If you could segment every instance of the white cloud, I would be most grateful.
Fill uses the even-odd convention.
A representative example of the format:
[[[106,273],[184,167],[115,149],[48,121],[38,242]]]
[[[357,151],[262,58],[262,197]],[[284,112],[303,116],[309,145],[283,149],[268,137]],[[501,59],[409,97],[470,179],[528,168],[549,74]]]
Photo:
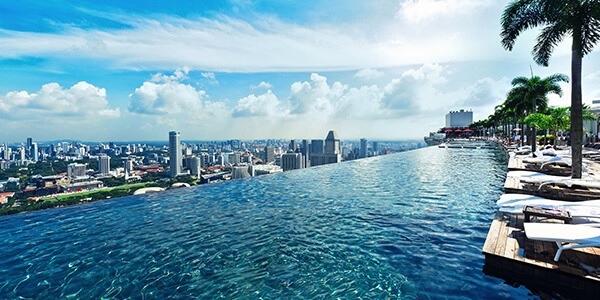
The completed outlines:
[[[350,20],[346,23],[329,24],[326,19],[316,23],[301,24],[285,22],[270,16],[259,15],[250,22],[224,16],[214,19],[188,19],[161,16],[153,19],[136,16],[118,17],[119,22],[126,22],[129,28],[123,29],[85,30],[67,27],[59,33],[36,33],[2,30],[0,38],[0,58],[36,57],[86,60],[91,59],[101,60],[113,68],[142,69],[172,69],[183,65],[211,72],[221,71],[228,72],[300,71],[315,72],[338,70],[374,69],[435,61],[444,62],[506,56],[499,44],[497,36],[489,33],[498,27],[499,14],[503,5],[491,1],[423,0],[402,2],[398,13],[417,20],[425,18],[435,21],[427,26],[408,26],[401,20],[393,20],[391,13],[398,3],[382,3],[385,18],[378,13],[376,20],[366,15],[364,21]],[[441,12],[462,13],[477,17],[480,7],[487,7],[486,16],[480,17],[481,24],[476,27],[467,22],[454,22],[436,23]],[[479,32],[479,28],[489,28],[484,32]],[[429,6],[434,10],[430,13],[426,13]]]
[[[54,82],[43,85],[37,93],[31,93],[24,91],[15,91],[7,93],[5,96],[0,96],[0,119],[31,120],[53,120],[60,116],[61,121],[69,122],[69,120],[81,120],[91,116],[97,116],[115,118],[120,116],[120,110],[117,108],[109,108],[105,89],[96,87],[86,82],[82,81],[67,89]]]
[[[291,85],[291,94],[289,100],[292,108],[291,113],[294,114],[305,114],[307,113],[323,115],[328,115],[332,114],[334,108],[333,103],[342,96],[348,87],[348,86],[336,81],[331,87],[327,82],[327,78],[316,73],[312,73],[310,77],[310,82],[306,81],[302,82],[296,82]]]
[[[371,80],[380,78],[380,77],[384,76],[384,73],[375,69],[367,68],[365,69],[359,70],[358,72],[354,74],[354,78],[359,78],[365,80]]]
[[[274,95],[270,89],[264,94],[257,96],[253,94],[243,98],[238,101],[233,113],[233,117],[240,117],[261,116],[273,118],[280,118],[289,114],[289,110],[287,110],[279,100],[276,95]]]
[[[466,14],[470,14],[479,10],[483,7],[493,4],[493,2],[489,0],[402,0],[400,6],[400,8],[396,14],[396,17],[405,19],[411,22],[415,23],[426,20],[427,21],[440,17],[452,17],[456,15]]]
[[[185,125],[194,124],[199,121],[210,121],[216,124],[221,120],[225,120],[229,118],[231,114],[230,109],[222,102],[209,101],[206,91],[198,89],[184,82],[187,78],[188,71],[176,70],[173,75],[166,76],[161,74],[153,75],[151,81],[146,81],[131,94],[129,95],[130,101],[128,111],[140,117],[145,117],[144,122],[146,127],[152,126],[156,124],[161,125],[166,125],[172,128],[180,128]],[[160,77],[159,81],[153,80]]]
[[[259,88],[266,89],[271,89],[273,87],[271,83],[263,81],[262,81],[257,85],[253,85],[250,87],[252,90],[261,89]]]

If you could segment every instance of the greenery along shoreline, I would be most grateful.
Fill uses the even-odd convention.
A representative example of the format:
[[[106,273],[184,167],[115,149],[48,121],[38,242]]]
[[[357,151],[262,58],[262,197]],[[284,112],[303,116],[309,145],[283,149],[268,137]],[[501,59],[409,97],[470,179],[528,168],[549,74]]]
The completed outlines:
[[[157,187],[168,188],[172,183],[179,182],[185,182],[195,186],[198,182],[189,176],[183,176],[176,178],[179,180],[171,180],[159,182],[140,182],[105,188],[94,190],[72,193],[58,194],[41,198],[36,201],[28,199],[26,203],[20,202],[20,206],[6,205],[0,208],[0,216],[8,215],[51,208],[74,205],[83,203],[123,197],[133,195],[136,190],[149,187]]]
[[[38,198],[27,198],[21,190],[16,191],[15,195],[9,199],[8,203],[0,204],[0,216],[38,210],[72,205],[94,201],[117,198],[132,195],[138,189],[149,187],[158,187],[167,188],[176,182],[183,182],[192,185],[199,184],[198,180],[189,176],[180,176],[175,179],[166,178],[163,174],[157,174],[149,173],[144,175],[136,182],[128,182],[123,178],[105,178],[101,179],[105,187],[100,189],[71,193],[64,193],[46,196]],[[43,176],[54,175],[66,171],[68,163],[60,160],[42,161],[29,165],[25,168],[18,167],[2,170],[0,170],[0,178],[17,177],[23,186],[28,185],[30,178],[35,175],[39,175]],[[97,160],[91,159],[83,159],[75,162],[91,165],[97,164]],[[120,160],[115,159],[111,161],[111,168],[122,166]]]

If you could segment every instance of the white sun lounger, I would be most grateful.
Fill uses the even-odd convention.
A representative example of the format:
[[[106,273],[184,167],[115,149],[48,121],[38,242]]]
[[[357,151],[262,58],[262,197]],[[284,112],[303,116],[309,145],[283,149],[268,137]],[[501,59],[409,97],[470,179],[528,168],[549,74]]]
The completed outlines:
[[[578,225],[551,223],[524,223],[525,233],[528,239],[541,241],[554,242],[558,246],[558,250],[554,258],[554,261],[558,261],[563,251],[576,248],[596,247],[600,245],[600,228],[584,225]]]
[[[572,217],[583,218],[583,217],[592,218],[600,218],[600,200],[577,201],[577,202],[553,200],[546,199],[540,198],[542,199],[535,199],[511,202],[500,206],[500,211],[511,213],[521,213],[525,206],[533,206],[551,209],[556,209],[569,211]]]
[[[570,177],[562,176],[550,175],[539,172],[529,171],[517,170],[507,172],[507,177],[518,177],[521,182],[532,183],[541,183],[553,181],[558,181],[571,179]]]

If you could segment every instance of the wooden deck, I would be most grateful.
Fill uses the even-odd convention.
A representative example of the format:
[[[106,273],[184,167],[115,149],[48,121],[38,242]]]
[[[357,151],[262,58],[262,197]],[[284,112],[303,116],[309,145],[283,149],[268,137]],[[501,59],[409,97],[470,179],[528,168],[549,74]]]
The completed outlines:
[[[584,267],[589,269],[600,268],[600,248],[583,248],[564,251],[559,262],[554,262],[553,258],[558,248],[554,243],[528,240],[523,230],[523,214],[511,214],[499,212],[495,215],[482,251],[486,260],[484,268],[485,273],[502,278],[512,283],[524,285],[533,290],[548,290],[559,293],[563,296],[581,298],[600,297],[600,273],[594,274],[584,270]]]

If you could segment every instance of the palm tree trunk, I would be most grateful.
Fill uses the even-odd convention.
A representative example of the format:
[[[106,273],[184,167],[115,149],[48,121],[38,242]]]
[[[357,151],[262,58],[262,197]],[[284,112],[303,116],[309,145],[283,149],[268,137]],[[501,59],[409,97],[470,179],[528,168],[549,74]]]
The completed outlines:
[[[583,127],[582,104],[581,74],[582,72],[582,57],[579,50],[573,49],[572,54],[571,76],[572,80],[571,107],[571,136],[572,158],[572,178],[582,178],[582,149]]]

